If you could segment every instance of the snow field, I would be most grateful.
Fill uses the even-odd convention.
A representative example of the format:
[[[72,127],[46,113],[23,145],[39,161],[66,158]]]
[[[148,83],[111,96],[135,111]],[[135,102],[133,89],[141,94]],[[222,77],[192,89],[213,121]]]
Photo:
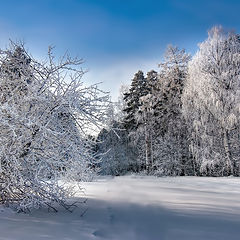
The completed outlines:
[[[125,176],[123,177],[103,177],[94,182],[88,182],[82,184],[85,189],[85,193],[88,200],[86,204],[80,204],[78,208],[72,213],[60,209],[58,213],[48,212],[46,209],[36,210],[29,214],[17,214],[5,208],[0,208],[0,240],[11,240],[16,239],[27,240],[54,239],[75,240],[105,239],[118,240],[172,240],[176,239],[189,240],[240,240],[240,199],[239,178],[233,178],[178,177],[169,177],[163,178],[132,176]],[[75,200],[83,201],[82,194],[79,193]]]

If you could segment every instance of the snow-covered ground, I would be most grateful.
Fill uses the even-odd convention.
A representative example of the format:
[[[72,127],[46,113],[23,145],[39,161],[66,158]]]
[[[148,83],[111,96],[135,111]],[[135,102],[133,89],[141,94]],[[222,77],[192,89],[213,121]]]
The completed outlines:
[[[8,209],[0,208],[0,240],[11,239],[34,240],[45,239],[86,240],[91,239],[96,240],[100,239],[123,240],[169,240],[174,239],[181,240],[227,240],[240,239],[240,178],[234,178],[172,177],[162,178],[125,176],[127,177],[101,178],[97,182],[85,183],[83,184],[86,189],[86,195],[88,198],[87,204],[83,204],[72,213],[61,210],[57,213],[52,212],[48,213],[47,210],[38,210],[34,211],[30,214],[18,214],[14,213]]]

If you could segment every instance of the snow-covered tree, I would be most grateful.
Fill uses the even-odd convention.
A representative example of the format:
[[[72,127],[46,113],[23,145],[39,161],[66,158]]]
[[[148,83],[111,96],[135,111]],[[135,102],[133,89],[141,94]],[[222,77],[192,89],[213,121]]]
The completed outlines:
[[[26,52],[23,45],[12,43],[9,49],[0,51],[0,202],[6,204],[14,206],[20,211],[47,206],[54,209],[54,202],[68,209],[66,199],[73,194],[73,189],[59,183],[59,178],[63,177],[68,180],[83,180],[88,178],[91,174],[93,163],[91,142],[87,137],[87,133],[102,127],[101,125],[105,120],[107,104],[107,96],[102,94],[96,86],[85,87],[81,79],[84,73],[81,67],[82,60],[66,55],[57,62],[52,54],[52,48],[49,47],[48,60],[42,63],[35,60]]]
[[[154,141],[156,134],[154,131],[155,123],[155,111],[154,113],[155,107],[155,99],[153,93],[155,91],[158,84],[158,73],[153,70],[147,73],[146,82],[146,87],[145,89],[146,95],[139,97],[139,106],[138,110],[135,115],[136,122],[138,127],[136,129],[132,134],[135,140],[138,150],[138,154],[139,154],[138,158],[140,163],[147,172],[151,172],[154,162],[153,154],[154,148]]]
[[[184,50],[180,50],[176,47],[169,45],[166,51],[164,61],[159,65],[160,69],[158,85],[155,91],[153,91],[153,101],[155,104],[154,108],[155,124],[154,132],[157,136],[155,145],[157,146],[154,151],[154,155],[158,158],[155,162],[155,167],[160,174],[167,175],[185,175],[189,173],[187,134],[186,125],[181,112],[182,104],[181,97],[187,74],[187,66],[190,56]]]
[[[134,143],[137,148],[137,158],[139,169],[146,169],[149,173],[154,171],[164,175],[184,175],[189,174],[188,161],[188,150],[186,125],[182,116],[181,107],[182,107],[181,96],[187,74],[187,65],[190,57],[184,50],[180,50],[176,47],[168,46],[165,55],[164,61],[159,65],[160,69],[160,73],[153,71],[147,72],[147,77],[141,72],[135,75],[129,92],[125,96],[125,100],[128,106],[125,110],[127,116],[128,124],[133,127],[129,130],[130,141]]]
[[[114,102],[109,105],[108,118],[108,122],[106,127],[101,130],[97,137],[97,143],[96,148],[97,155],[99,159],[100,173],[106,175],[120,175],[124,174],[129,171],[136,171],[135,148],[130,142],[130,138],[128,136],[128,132],[124,125],[124,119],[126,114],[123,110],[126,106],[124,99],[123,101],[124,95],[128,91],[129,87],[124,85],[120,89],[119,95],[118,102]]]
[[[143,72],[142,71],[138,71],[135,75],[132,81],[131,85],[129,89],[124,95],[123,101],[123,105],[125,106],[123,109],[124,114],[123,123],[128,135],[128,140],[129,146],[135,153],[135,159],[136,163],[134,165],[138,166],[138,171],[145,168],[146,167],[145,162],[146,161],[140,158],[139,158],[141,150],[144,149],[144,142],[142,142],[142,136],[144,140],[144,135],[139,134],[138,129],[141,124],[141,123],[138,116],[139,110],[142,103],[140,99],[144,96],[148,94],[147,80],[146,79]],[[140,150],[140,152],[137,151]]]
[[[215,176],[232,174],[239,175],[239,136],[240,82],[239,78],[240,74],[240,36],[231,32],[224,32],[221,27],[213,27],[210,32],[207,39],[199,45],[199,50],[193,58],[189,65],[189,76],[184,90],[183,99],[183,110],[191,135],[191,142],[190,146],[194,159],[195,174],[200,174],[215,175]]]
[[[136,169],[136,164],[133,146],[129,145],[129,140],[127,132],[124,128],[123,124],[119,122],[112,122],[111,127],[107,129],[105,128],[99,133],[98,137],[97,152],[99,156],[100,160],[100,173],[106,175],[122,175],[127,173]]]
[[[126,106],[126,108],[122,110],[126,113],[124,121],[125,125],[125,126],[127,130],[131,131],[137,128],[136,116],[135,116],[138,110],[140,105],[140,101],[139,99],[143,96],[145,96],[148,92],[147,93],[146,79],[143,72],[142,71],[138,71],[132,80],[131,87],[130,85],[129,91],[124,94],[124,99]]]
[[[116,103],[116,111],[115,115],[116,121],[121,122],[123,123],[126,116],[126,112],[123,110],[127,108],[127,104],[125,100],[124,101],[125,96],[129,91],[130,86],[124,84],[120,86],[118,100]]]

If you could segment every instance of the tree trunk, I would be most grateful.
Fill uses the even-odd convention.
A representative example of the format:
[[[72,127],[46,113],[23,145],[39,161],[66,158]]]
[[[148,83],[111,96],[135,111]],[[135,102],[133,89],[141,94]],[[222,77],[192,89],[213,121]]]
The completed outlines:
[[[146,169],[148,173],[149,173],[153,165],[153,161],[152,148],[152,140],[149,132],[146,125],[145,126],[145,159]]]
[[[146,123],[145,125],[145,163],[147,172],[149,172],[149,149],[148,144],[149,146],[148,142],[149,142],[148,136]]]
[[[223,140],[224,148],[226,156],[226,160],[228,173],[233,174],[233,164],[230,148],[229,139],[229,135],[228,130],[224,129],[223,132]]]

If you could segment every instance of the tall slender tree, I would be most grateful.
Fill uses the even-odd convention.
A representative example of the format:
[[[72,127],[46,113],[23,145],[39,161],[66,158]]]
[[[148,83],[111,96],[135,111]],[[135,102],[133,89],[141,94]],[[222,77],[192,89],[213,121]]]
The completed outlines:
[[[187,64],[190,59],[190,55],[183,50],[180,50],[176,47],[169,45],[166,51],[164,61],[159,64],[160,69],[158,87],[156,92],[155,90],[154,99],[155,105],[154,110],[156,118],[155,132],[158,134],[158,140],[156,154],[158,157],[158,161],[156,161],[156,167],[161,174],[180,175],[189,174],[188,164],[187,160],[189,159],[187,140],[187,132],[185,123],[181,113],[182,104],[181,97],[187,74]]]
[[[147,94],[147,88],[146,79],[143,72],[142,71],[138,71],[135,75],[132,81],[130,88],[128,92],[124,94],[124,100],[126,104],[126,108],[123,110],[126,114],[126,116],[124,120],[125,126],[129,131],[133,130],[137,128],[136,114],[138,110],[140,105],[140,101],[139,99]]]

